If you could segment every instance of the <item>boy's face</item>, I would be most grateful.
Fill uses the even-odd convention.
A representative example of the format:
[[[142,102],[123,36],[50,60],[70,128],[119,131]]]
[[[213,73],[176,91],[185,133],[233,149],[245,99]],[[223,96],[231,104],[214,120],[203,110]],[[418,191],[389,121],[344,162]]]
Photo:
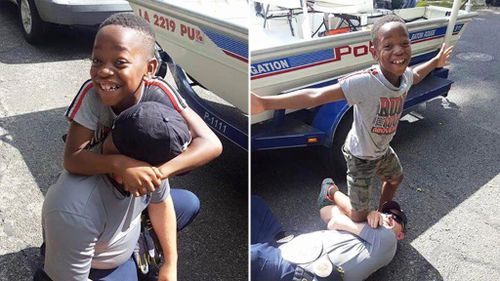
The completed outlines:
[[[411,48],[408,33],[403,24],[399,22],[390,22],[383,25],[378,31],[376,42],[374,42],[374,47],[372,50],[372,54],[375,60],[377,60],[384,75],[392,84],[399,84],[399,79],[406,69],[411,58]]]
[[[146,50],[143,43],[145,39],[140,33],[132,29],[123,27],[118,25],[109,25],[100,29],[96,36],[92,53],[92,65],[90,71],[90,75],[96,91],[99,96],[102,103],[115,109],[115,111],[120,112],[138,102],[142,88],[142,79],[151,77],[156,69],[157,63],[156,59]]]

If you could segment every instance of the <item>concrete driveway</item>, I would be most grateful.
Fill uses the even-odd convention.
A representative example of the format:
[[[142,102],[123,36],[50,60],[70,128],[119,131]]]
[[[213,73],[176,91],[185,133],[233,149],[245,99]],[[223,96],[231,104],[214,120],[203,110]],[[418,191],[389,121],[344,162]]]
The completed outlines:
[[[498,215],[500,198],[500,119],[498,94],[500,90],[499,38],[500,12],[498,8],[480,11],[480,15],[469,25],[454,51],[450,66],[450,79],[455,81],[447,98],[439,98],[428,103],[427,108],[420,108],[399,125],[398,133],[392,143],[402,162],[405,173],[405,179],[399,189],[396,198],[407,212],[409,219],[409,230],[406,239],[399,243],[399,249],[392,263],[370,277],[369,281],[431,280],[500,280],[500,220]],[[339,175],[323,166],[316,153],[322,153],[317,148],[253,153],[251,170],[252,180],[252,193],[263,197],[286,228],[291,232],[300,233],[325,228],[320,221],[315,204],[322,178],[333,175],[345,192],[345,175]],[[373,196],[378,200],[379,194]]]
[[[48,35],[50,39],[48,45],[36,47],[27,44],[21,36],[15,5],[0,0],[0,280],[31,281],[34,270],[40,265],[38,248],[42,241],[40,218],[41,208],[47,188],[56,180],[61,169],[63,146],[61,137],[68,128],[63,113],[83,82],[89,78],[90,54],[94,32],[76,29],[56,28]],[[200,214],[190,226],[179,234],[179,280],[247,280],[248,249],[247,243],[248,154],[227,141],[223,141],[224,151],[221,157],[204,167],[183,176],[172,179],[172,186],[187,188],[199,196],[202,207]]]

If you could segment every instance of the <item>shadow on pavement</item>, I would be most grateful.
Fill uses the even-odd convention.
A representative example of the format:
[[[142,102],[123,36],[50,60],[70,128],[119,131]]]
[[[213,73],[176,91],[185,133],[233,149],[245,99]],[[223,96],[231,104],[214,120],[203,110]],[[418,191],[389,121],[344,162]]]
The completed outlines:
[[[30,247],[15,253],[11,253],[4,255],[0,256],[0,281],[25,280],[33,280],[34,273],[37,269],[41,267],[41,263],[39,249],[40,248]]]
[[[7,1],[0,1],[0,39],[0,63],[11,64],[22,64],[73,60],[85,58],[90,58],[93,42],[95,36],[96,30],[89,28],[74,28],[50,25],[47,35],[47,43],[37,46],[33,46],[27,43],[22,35],[19,16],[17,10],[17,6]]]
[[[172,188],[185,188],[193,192],[199,197],[201,204],[201,209],[199,214],[192,224],[178,234],[179,264],[178,270],[179,274],[178,280],[225,280],[244,281],[248,280],[248,159],[247,153],[235,145],[221,138],[224,149],[223,154],[206,166],[194,170],[185,175],[172,178],[171,183]]]
[[[50,185],[55,182],[62,168],[62,160],[64,145],[61,136],[67,132],[67,122],[65,121],[64,112],[66,108],[51,109],[53,110],[35,112],[27,114],[23,114],[10,117],[0,118],[0,127],[7,131],[7,134],[0,136],[2,141],[16,148],[21,154],[37,185],[44,195]]]
[[[400,241],[398,244],[398,249],[394,258],[388,266],[382,268],[370,276],[366,281],[387,280],[427,280],[440,281],[444,280],[439,271],[430,264],[415,248],[410,245],[408,241]]]
[[[405,122],[401,123],[393,143],[405,170],[405,179],[402,186],[398,192],[398,197],[403,203],[411,219],[411,227],[408,239],[413,240],[473,194],[481,187],[486,184],[498,174],[498,161],[500,153],[495,147],[487,144],[495,143],[497,135],[468,121],[467,116],[463,116],[457,106],[449,106],[445,100],[437,99],[428,103],[427,108],[420,112],[425,118],[411,124]],[[447,108],[443,108],[444,103]]]

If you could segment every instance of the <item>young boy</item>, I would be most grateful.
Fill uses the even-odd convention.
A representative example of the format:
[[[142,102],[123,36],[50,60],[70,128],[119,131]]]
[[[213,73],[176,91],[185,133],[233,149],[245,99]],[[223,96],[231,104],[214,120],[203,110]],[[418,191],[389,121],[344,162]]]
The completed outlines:
[[[401,165],[397,156],[389,144],[396,131],[406,97],[411,85],[418,83],[435,68],[444,66],[452,51],[443,44],[437,56],[427,62],[412,69],[408,68],[411,57],[411,49],[408,31],[404,21],[396,15],[389,15],[380,19],[373,25],[372,34],[373,47],[370,51],[378,64],[366,70],[358,72],[343,78],[337,84],[316,89],[305,89],[282,95],[263,97],[251,93],[251,111],[253,115],[266,110],[308,108],[343,99],[350,105],[354,107],[354,118],[353,125],[346,139],[343,149],[348,168],[347,177],[348,192],[353,208],[346,213],[355,221],[364,221],[368,213],[373,178],[377,175],[383,180],[379,207],[386,201],[390,201],[403,178],[403,173]],[[332,180],[324,191],[330,194],[336,187]],[[370,225],[379,224],[378,219]]]
[[[97,33],[92,52],[91,79],[85,82],[65,114],[70,121],[70,127],[67,135],[64,154],[64,168],[70,172],[82,175],[90,175],[111,173],[119,177],[126,190],[135,196],[139,196],[158,187],[161,180],[202,165],[218,156],[222,150],[221,142],[197,114],[188,107],[182,97],[161,78],[153,77],[158,64],[154,54],[155,37],[147,22],[131,13],[120,13],[111,16],[102,23]],[[184,152],[172,160],[155,167],[122,155],[103,155],[98,152],[100,144],[110,130],[113,119],[121,112],[139,102],[156,101],[174,108],[182,115],[189,127],[192,137],[192,142]]]

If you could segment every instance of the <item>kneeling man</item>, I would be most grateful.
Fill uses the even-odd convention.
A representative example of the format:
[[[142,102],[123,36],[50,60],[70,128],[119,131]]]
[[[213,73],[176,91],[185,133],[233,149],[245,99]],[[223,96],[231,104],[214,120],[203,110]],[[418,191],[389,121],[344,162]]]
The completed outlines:
[[[177,270],[177,258],[176,229],[181,229],[195,217],[199,209],[199,202],[195,195],[186,190],[170,189],[168,180],[164,180],[158,189],[141,197],[130,196],[119,183],[122,180],[109,174],[90,176],[80,176],[63,172],[56,183],[49,188],[43,205],[42,222],[46,246],[44,272],[54,281],[87,280],[137,280],[137,268],[132,257],[140,233],[141,213],[147,206],[149,216],[162,248],[165,262],[160,269],[160,280],[176,280]],[[188,128],[182,117],[174,110],[155,102],[144,102],[127,109],[116,118],[111,132],[102,145],[102,154],[122,154],[148,163],[154,166],[166,162],[182,152],[191,138]]]

